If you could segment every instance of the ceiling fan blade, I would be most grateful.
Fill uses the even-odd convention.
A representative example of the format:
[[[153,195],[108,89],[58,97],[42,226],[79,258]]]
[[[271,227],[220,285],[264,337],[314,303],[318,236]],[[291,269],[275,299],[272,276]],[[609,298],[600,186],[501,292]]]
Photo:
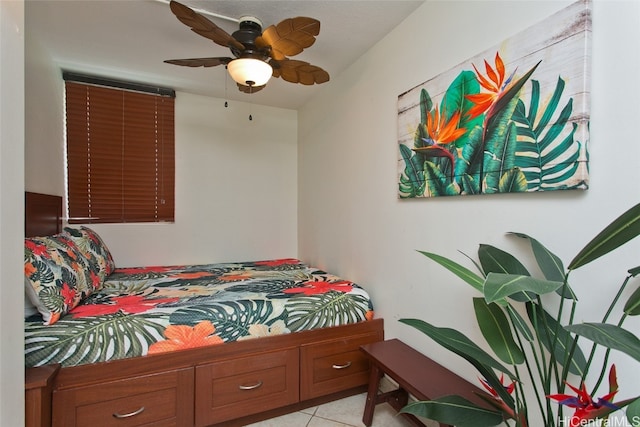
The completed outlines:
[[[249,94],[255,93],[263,89],[266,85],[256,86],[248,86],[237,83],[238,88],[241,92]]]
[[[210,58],[203,58],[181,59],[177,59],[167,60],[163,61],[170,64],[183,66],[194,67],[211,67],[220,65],[227,64],[232,60],[232,58],[226,57],[212,57]]]
[[[220,45],[226,47],[233,47],[240,50],[244,50],[244,46],[225,31],[205,17],[186,6],[174,0],[170,1],[170,9],[181,22],[188,26],[196,33],[215,42]]]
[[[306,85],[320,84],[329,81],[330,79],[328,72],[321,68],[303,61],[286,59],[281,61],[271,61],[270,63],[273,68],[273,77],[280,77],[286,81],[293,83],[298,83]]]
[[[293,56],[299,54],[305,49],[313,45],[320,30],[320,22],[314,18],[306,17],[297,17],[285,19],[276,26],[271,25],[263,31],[262,38],[266,44],[271,46],[272,50],[272,57],[277,60],[283,60],[288,56]]]

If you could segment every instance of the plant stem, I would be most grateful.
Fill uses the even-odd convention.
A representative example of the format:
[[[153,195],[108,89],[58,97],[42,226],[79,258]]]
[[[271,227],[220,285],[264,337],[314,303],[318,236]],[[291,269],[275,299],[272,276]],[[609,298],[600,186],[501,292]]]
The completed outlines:
[[[544,406],[541,400],[540,395],[531,367],[529,360],[524,351],[523,343],[520,335],[517,331],[517,328],[513,327],[515,334],[519,347],[523,350],[523,354],[525,354],[524,360],[527,371],[530,379],[533,386],[536,399],[541,413],[544,421],[544,425],[547,425],[546,415],[544,410]],[[537,367],[539,374],[540,370],[538,359],[534,347],[530,342],[532,351]],[[508,313],[512,316],[509,310]],[[519,373],[518,376],[519,379]]]
[[[620,298],[626,287],[630,279],[634,277],[633,275],[628,275],[623,282],[618,291],[616,295],[609,306],[602,320],[602,323],[606,323],[615,306]],[[586,376],[590,366],[594,358],[596,349],[599,344],[593,343],[586,366],[585,371],[581,378],[581,384],[586,380]],[[606,365],[607,359],[605,359],[605,363],[603,366],[603,370],[601,371],[600,378],[596,384],[599,385],[601,381],[603,376],[602,372],[606,371]],[[617,326],[621,326],[626,316],[624,313]],[[594,394],[598,386],[596,386],[593,390]],[[607,356],[608,359],[608,353]]]

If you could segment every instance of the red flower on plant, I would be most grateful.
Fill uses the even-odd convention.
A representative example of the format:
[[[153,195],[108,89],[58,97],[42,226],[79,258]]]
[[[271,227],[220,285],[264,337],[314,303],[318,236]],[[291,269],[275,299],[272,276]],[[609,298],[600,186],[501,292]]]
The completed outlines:
[[[488,383],[486,379],[480,379],[481,382],[485,389],[486,389],[490,392],[492,396],[498,398],[499,396],[498,392]],[[500,383],[509,394],[512,394],[514,390],[515,386],[515,381],[513,381],[510,385],[506,386],[504,386],[504,375],[501,375],[500,379]]]
[[[564,405],[576,409],[570,420],[570,427],[576,427],[584,425],[584,421],[592,420],[602,416],[607,409],[617,410],[619,408],[611,402],[618,390],[618,388],[615,365],[611,365],[609,376],[609,393],[599,398],[596,403],[587,391],[584,383],[582,383],[579,389],[567,383],[564,383],[575,392],[576,396],[564,394],[558,394],[548,395],[547,397],[557,401],[560,405]]]
[[[481,378],[480,381],[484,388],[489,392],[491,396],[478,393],[478,396],[504,414],[507,418],[514,419],[516,418],[515,411],[505,402],[501,398],[498,392],[491,386],[487,380]],[[500,380],[499,380],[502,387],[506,390],[508,394],[512,394],[515,388],[515,380],[507,386],[504,386],[504,375],[501,375]],[[520,423],[523,427],[527,427],[526,418],[521,416]]]
[[[153,308],[159,304],[166,303],[170,303],[179,300],[179,298],[147,299],[140,295],[133,295],[110,298],[113,303],[107,304],[85,304],[77,306],[70,312],[74,318],[114,314],[120,311],[129,314],[133,314],[145,312]]]
[[[305,286],[290,288],[283,291],[285,293],[300,293],[307,295],[323,294],[333,290],[346,293],[351,291],[353,287],[351,282],[347,281],[328,282],[326,281],[309,281],[304,283]]]
[[[154,354],[186,349],[194,348],[225,343],[219,336],[214,335],[215,327],[210,321],[202,321],[192,327],[185,325],[169,325],[165,330],[164,334],[167,340],[156,342],[149,347],[148,354]]]

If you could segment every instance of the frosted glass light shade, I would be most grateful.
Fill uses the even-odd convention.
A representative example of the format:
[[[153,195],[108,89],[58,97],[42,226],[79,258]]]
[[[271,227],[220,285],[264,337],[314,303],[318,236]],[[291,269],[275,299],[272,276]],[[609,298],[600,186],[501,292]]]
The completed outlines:
[[[237,58],[228,63],[227,68],[230,75],[237,83],[248,86],[264,86],[269,80],[273,71],[271,66],[267,63],[261,60],[252,58]]]

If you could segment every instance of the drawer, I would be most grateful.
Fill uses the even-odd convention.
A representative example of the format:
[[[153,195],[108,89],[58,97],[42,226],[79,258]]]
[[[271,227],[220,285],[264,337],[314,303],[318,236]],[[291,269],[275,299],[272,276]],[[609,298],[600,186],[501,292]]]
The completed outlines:
[[[346,338],[304,345],[300,348],[301,370],[300,400],[306,400],[367,384],[369,377],[369,361],[360,349],[361,345],[382,340],[378,333],[371,333]]]
[[[217,362],[196,367],[195,426],[206,426],[298,402],[299,394],[299,370],[298,347],[263,353]]]
[[[127,427],[152,425],[157,426],[192,426],[193,414],[193,368],[142,376],[54,392],[54,426],[118,426]]]

